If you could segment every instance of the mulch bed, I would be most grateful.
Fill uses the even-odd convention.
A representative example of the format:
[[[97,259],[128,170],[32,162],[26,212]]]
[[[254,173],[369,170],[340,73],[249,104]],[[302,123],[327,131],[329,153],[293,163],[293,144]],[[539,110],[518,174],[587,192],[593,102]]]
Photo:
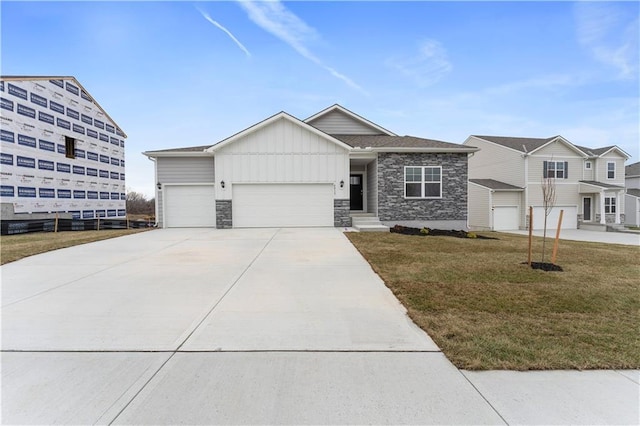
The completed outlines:
[[[485,239],[496,240],[499,238],[481,236],[483,235],[478,235],[461,230],[446,230],[426,228],[419,228],[407,227],[399,225],[396,225],[390,229],[390,232],[407,235],[426,236],[446,236],[460,238]]]
[[[558,265],[551,263],[543,262],[545,263],[539,262],[532,262],[531,264],[531,268],[534,269],[540,269],[546,271],[550,271],[563,272],[563,268]],[[523,264],[527,264],[527,262],[523,262]]]

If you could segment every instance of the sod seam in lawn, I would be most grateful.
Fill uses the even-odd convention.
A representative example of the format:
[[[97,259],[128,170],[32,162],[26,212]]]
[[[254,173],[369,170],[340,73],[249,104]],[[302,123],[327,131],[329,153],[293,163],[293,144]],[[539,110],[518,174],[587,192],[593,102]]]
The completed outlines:
[[[482,370],[487,369],[619,369],[640,368],[640,268],[638,260],[639,247],[567,241],[561,241],[557,261],[565,272],[548,272],[532,269],[521,263],[527,259],[527,237],[498,233],[499,240],[464,239],[447,237],[411,236],[389,233],[346,233],[348,237],[407,309],[411,318],[432,337],[448,358],[459,368]],[[535,238],[534,260],[540,260],[541,238]]]

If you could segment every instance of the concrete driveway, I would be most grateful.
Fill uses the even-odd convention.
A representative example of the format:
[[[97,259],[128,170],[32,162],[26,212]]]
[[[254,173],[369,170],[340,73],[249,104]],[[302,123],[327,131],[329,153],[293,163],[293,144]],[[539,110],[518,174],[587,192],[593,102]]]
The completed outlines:
[[[603,232],[579,229],[567,229],[561,230],[560,239],[567,240],[604,243],[611,244],[616,244],[636,246],[640,246],[640,233],[624,232]],[[528,235],[528,230],[514,230],[512,231],[500,231],[521,235]],[[553,239],[557,230],[549,228],[547,231],[547,238]],[[533,236],[543,237],[543,230],[534,230]]]
[[[501,423],[500,417],[457,369],[446,360],[432,340],[409,320],[404,309],[338,229],[179,230],[158,230],[37,255],[2,267],[2,421],[7,424],[114,423],[133,424],[298,423]]]
[[[550,386],[535,386],[537,376],[497,376],[491,373],[460,372],[445,358],[431,339],[408,319],[405,310],[338,229],[274,229],[238,230],[175,229],[158,230],[37,255],[2,267],[2,423],[7,424],[455,424],[563,423],[592,418],[593,423],[633,423],[637,412],[638,372],[598,372],[590,377],[589,398],[573,400],[583,417],[572,416],[538,409],[523,417],[529,399],[541,408],[573,389],[569,371],[545,380]],[[620,406],[615,414],[600,414],[614,400]]]

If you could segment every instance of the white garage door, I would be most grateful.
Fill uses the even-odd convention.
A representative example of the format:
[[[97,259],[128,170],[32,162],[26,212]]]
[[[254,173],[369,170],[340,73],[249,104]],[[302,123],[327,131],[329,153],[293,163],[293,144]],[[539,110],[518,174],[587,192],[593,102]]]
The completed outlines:
[[[494,206],[493,214],[494,212],[493,230],[499,231],[500,230],[515,230],[519,229],[519,222],[518,206]]]
[[[232,218],[234,227],[296,227],[329,226],[334,226],[333,199],[333,184],[233,184]]]
[[[164,191],[164,201],[165,213],[164,218],[166,227],[215,227],[215,198],[213,185],[166,185]]]
[[[554,206],[552,209],[547,219],[547,230],[555,230],[557,227],[560,210],[564,210],[562,224],[562,229],[577,229],[577,207],[573,206]],[[534,207],[533,212],[534,219],[533,220],[533,229],[538,230],[544,229],[544,208],[540,206],[538,207]]]

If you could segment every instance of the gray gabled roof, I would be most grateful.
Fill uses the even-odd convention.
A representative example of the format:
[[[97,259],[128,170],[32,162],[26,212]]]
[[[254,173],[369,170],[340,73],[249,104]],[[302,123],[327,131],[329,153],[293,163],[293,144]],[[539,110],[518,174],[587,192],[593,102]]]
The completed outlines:
[[[469,179],[469,181],[481,186],[497,191],[522,191],[525,189],[513,185],[502,182],[492,179]]]
[[[626,192],[627,194],[635,197],[640,198],[640,189],[630,188],[626,190]]]
[[[624,187],[617,185],[610,184],[596,181],[585,181],[581,180],[580,183],[582,183],[607,189],[624,189]]]
[[[471,135],[477,138],[483,139],[521,152],[530,152],[541,147],[559,136],[555,136],[548,138],[538,138],[516,137],[490,136],[484,135]]]
[[[625,166],[625,177],[631,177],[640,176],[640,162],[638,162]]]
[[[428,149],[449,150],[453,152],[468,152],[477,150],[473,147],[441,141],[410,136],[365,135],[334,135],[335,138],[355,148],[417,148]]]
[[[577,149],[578,148],[587,154],[591,156],[599,156],[610,150],[616,146],[610,146],[598,148],[590,148],[576,145]]]
[[[206,145],[202,146],[185,147],[179,148],[173,148],[161,150],[155,150],[151,152],[202,152],[208,148],[212,146],[210,145]]]

